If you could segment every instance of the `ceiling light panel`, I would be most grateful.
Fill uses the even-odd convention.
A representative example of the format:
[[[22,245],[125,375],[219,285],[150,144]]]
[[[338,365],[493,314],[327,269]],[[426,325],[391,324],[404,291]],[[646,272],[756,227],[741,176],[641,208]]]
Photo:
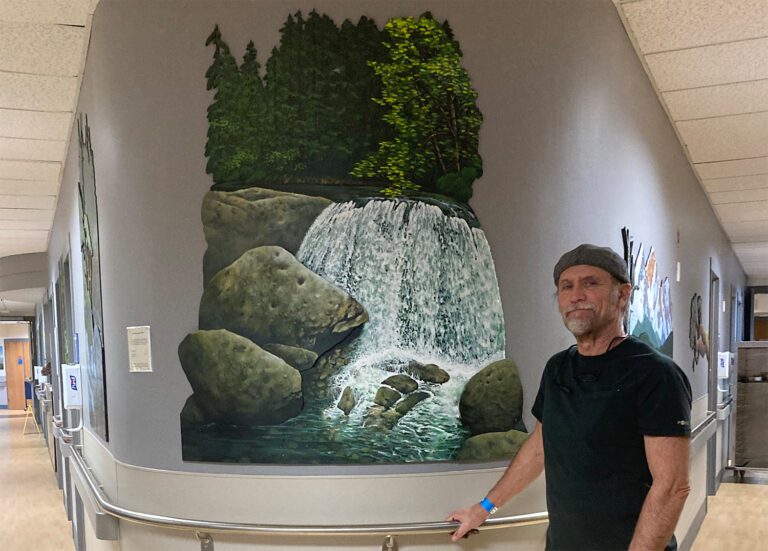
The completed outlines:
[[[31,23],[12,23],[0,21],[0,71],[62,76],[75,76],[79,74],[81,61],[80,54],[82,50],[85,37],[85,28],[56,25],[43,25]]]
[[[0,137],[13,138],[44,139],[59,138],[66,141],[70,129],[72,114],[67,112],[51,112],[29,111],[9,109],[0,109]]]
[[[11,160],[54,161],[63,161],[65,156],[65,141],[11,138],[4,138],[0,137],[0,159]]]
[[[23,180],[6,180],[0,179],[0,195],[56,195],[58,191],[58,183],[54,181],[50,182]]]
[[[702,163],[712,161],[753,158],[768,156],[768,112],[679,122],[677,126],[684,141],[688,147],[691,158],[694,163]]]
[[[5,108],[45,111],[72,111],[75,103],[78,81],[77,77],[43,76],[4,72],[0,72],[0,107]]]
[[[765,36],[768,28],[768,13],[765,9],[765,0],[671,0],[647,0],[640,2],[623,3],[622,8],[632,28],[639,46],[644,53],[686,48],[707,44],[728,42]]]
[[[768,156],[751,159],[742,159],[731,161],[726,161],[711,163],[702,163],[694,165],[699,174],[702,179],[719,178],[768,174]]]
[[[752,190],[768,188],[768,174],[760,174],[762,175],[745,176],[729,178],[723,178],[702,180],[706,190],[712,194],[722,192]]]
[[[3,0],[0,4],[0,20],[5,21],[61,24],[82,26],[86,24],[88,14],[92,12],[91,0]]]
[[[662,95],[674,121],[768,111],[768,79],[759,81],[746,82],[685,90],[667,92]]]
[[[707,46],[698,48],[646,55],[645,59],[661,92],[729,83],[768,79],[768,37],[740,42]]]

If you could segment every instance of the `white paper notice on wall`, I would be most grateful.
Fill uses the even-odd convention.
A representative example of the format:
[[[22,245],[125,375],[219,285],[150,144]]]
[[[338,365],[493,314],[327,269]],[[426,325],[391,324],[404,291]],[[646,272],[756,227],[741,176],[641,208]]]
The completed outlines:
[[[129,372],[152,372],[151,343],[149,326],[137,326],[135,327],[126,327],[127,331],[129,358]]]

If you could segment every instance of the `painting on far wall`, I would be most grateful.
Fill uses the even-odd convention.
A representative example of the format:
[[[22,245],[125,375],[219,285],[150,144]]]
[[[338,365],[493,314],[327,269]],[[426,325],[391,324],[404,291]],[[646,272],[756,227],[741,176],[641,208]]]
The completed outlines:
[[[695,292],[691,299],[690,310],[689,333],[689,346],[693,352],[692,369],[694,371],[701,358],[709,359],[709,340],[708,333],[704,325],[703,318],[702,305],[703,301],[701,295]]]
[[[482,118],[459,44],[449,24],[428,15],[391,19],[382,27],[366,16],[340,23],[314,11],[287,15],[279,40],[263,66],[251,41],[239,61],[229,47],[222,29],[215,25],[207,41],[213,60],[205,76],[213,96],[208,111],[207,170],[214,182],[202,204],[202,225],[208,247],[202,261],[204,288],[199,310],[199,328],[179,343],[179,360],[193,390],[180,414],[183,460],[275,464],[359,464],[512,458],[528,435],[522,421],[523,394],[517,367],[505,353],[504,319],[493,260],[482,226],[468,203],[483,168],[477,141]]]
[[[103,337],[102,297],[101,288],[99,242],[98,214],[94,162],[88,118],[83,114],[79,114],[77,120],[79,143],[79,166],[80,170],[79,193],[80,239],[83,268],[84,298],[84,317],[86,332],[86,354],[84,371],[88,388],[88,397],[87,410],[91,429],[104,440],[108,440],[105,369]]]
[[[641,242],[636,248],[628,228],[622,228],[624,252],[633,286],[627,328],[628,333],[642,340],[666,355],[672,358],[673,346],[672,305],[669,278],[660,275],[654,248],[650,246],[647,256],[644,256],[644,247]]]

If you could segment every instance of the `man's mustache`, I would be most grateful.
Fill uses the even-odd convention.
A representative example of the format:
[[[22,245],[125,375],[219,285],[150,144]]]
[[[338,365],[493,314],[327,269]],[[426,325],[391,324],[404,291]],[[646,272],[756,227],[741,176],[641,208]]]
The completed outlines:
[[[587,310],[596,311],[596,305],[591,303],[582,303],[570,305],[566,307],[565,314],[567,314],[577,310]]]

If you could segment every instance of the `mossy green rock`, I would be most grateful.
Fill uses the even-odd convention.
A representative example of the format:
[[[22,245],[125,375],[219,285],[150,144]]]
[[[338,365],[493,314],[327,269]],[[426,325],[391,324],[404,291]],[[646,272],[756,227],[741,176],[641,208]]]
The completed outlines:
[[[209,421],[198,404],[195,396],[193,393],[186,401],[181,413],[180,418],[182,425],[196,425],[207,424]]]
[[[316,353],[306,349],[273,343],[263,345],[263,348],[278,357],[282,359],[291,366],[300,371],[304,371],[311,368],[315,363],[318,357]]]
[[[479,460],[512,459],[516,455],[520,448],[527,438],[529,434],[515,430],[511,430],[504,432],[497,432],[481,434],[468,439],[458,453],[456,458],[459,460]]]
[[[196,331],[188,335],[179,346],[178,352],[182,367],[194,391],[194,402],[206,418],[217,422],[238,425],[264,425],[279,424],[301,412],[303,405],[300,373],[280,359],[245,338],[225,330]],[[191,416],[194,412],[190,409],[186,416]]]
[[[428,392],[422,391],[416,391],[403,398],[394,406],[394,410],[401,416],[405,415],[409,412],[419,403],[431,396]]]
[[[254,187],[232,192],[209,191],[204,198],[201,212],[205,236],[208,246],[204,258],[204,285],[208,283],[216,273],[233,262],[249,249],[266,245],[277,245],[295,254],[298,250],[306,233],[318,215],[332,202],[326,198],[301,195]]]
[[[403,394],[407,394],[415,391],[418,387],[418,383],[407,375],[401,374],[393,375],[381,382],[383,384],[391,387]]]
[[[231,265],[216,274],[204,291],[199,312],[199,328],[204,329],[225,329],[246,337],[258,344],[280,344],[309,350],[319,355],[344,339],[348,332],[369,320],[365,308],[346,293],[303,266],[291,253],[280,247],[266,246],[249,250]]]
[[[397,391],[388,387],[383,386],[378,389],[373,401],[376,404],[381,406],[386,409],[390,408],[393,405],[401,398],[401,394]]]
[[[344,389],[338,403],[337,402],[337,407],[345,413],[345,415],[349,415],[349,414],[356,405],[356,399],[352,390],[351,387],[347,386]]]
[[[438,384],[444,384],[450,379],[450,375],[438,366],[434,364],[422,364],[415,361],[411,361],[406,369],[408,373],[417,379],[426,382]]]
[[[493,432],[506,432],[516,427],[521,419],[523,404],[523,392],[517,366],[512,360],[506,359],[492,363],[481,370],[468,381],[461,395],[459,406],[462,421],[470,430],[472,435]]]

